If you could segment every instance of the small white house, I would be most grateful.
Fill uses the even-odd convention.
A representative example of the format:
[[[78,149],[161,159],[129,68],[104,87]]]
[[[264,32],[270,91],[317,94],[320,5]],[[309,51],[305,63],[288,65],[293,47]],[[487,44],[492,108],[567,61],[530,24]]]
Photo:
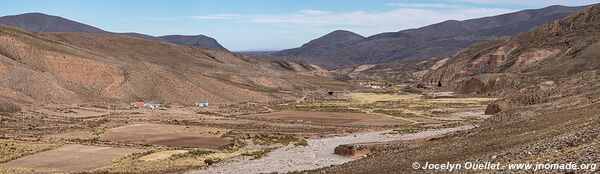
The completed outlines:
[[[157,108],[161,106],[162,105],[158,102],[148,102],[144,104],[145,107],[152,108]]]
[[[206,107],[210,104],[207,102],[197,102],[194,104],[198,107]]]

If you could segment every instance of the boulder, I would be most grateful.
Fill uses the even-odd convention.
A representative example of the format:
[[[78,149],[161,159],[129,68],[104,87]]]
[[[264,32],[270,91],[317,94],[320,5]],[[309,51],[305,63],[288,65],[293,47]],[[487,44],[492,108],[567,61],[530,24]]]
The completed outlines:
[[[338,155],[351,157],[370,155],[371,153],[371,151],[369,147],[365,145],[359,144],[349,144],[345,145],[341,145],[335,148],[334,153]]]

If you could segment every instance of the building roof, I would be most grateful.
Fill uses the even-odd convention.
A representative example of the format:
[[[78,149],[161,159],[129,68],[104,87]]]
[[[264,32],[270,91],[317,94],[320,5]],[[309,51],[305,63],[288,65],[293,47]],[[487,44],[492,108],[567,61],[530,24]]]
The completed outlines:
[[[156,102],[152,101],[154,102],[148,102],[144,104],[151,105],[159,105],[160,103],[161,102]]]

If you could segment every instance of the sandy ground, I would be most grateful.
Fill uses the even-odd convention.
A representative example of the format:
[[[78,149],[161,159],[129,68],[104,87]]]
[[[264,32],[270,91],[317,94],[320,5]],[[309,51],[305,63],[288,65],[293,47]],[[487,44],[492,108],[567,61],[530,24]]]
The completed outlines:
[[[222,135],[229,131],[229,129],[193,126],[185,126],[162,124],[137,124],[135,125],[131,125],[119,127],[107,130],[101,137],[101,140],[105,140],[109,141],[148,144],[160,145],[176,147],[191,147],[212,148],[216,148],[229,143],[228,139],[221,138]]]
[[[330,112],[320,112],[298,111],[284,111],[272,113],[245,116],[248,117],[258,118],[275,119],[287,120],[296,121],[301,121],[309,123],[338,124],[368,125],[382,126],[391,125],[400,125],[407,124],[407,122],[400,120],[373,114],[359,113],[352,113]]]
[[[308,139],[309,145],[307,146],[296,147],[292,145],[272,151],[266,156],[262,158],[254,160],[250,160],[246,158],[239,158],[232,162],[219,164],[202,170],[196,170],[187,172],[187,174],[206,173],[228,173],[233,174],[264,173],[301,171],[321,168],[326,166],[343,164],[352,160],[352,159],[333,154],[335,147],[345,144],[394,141],[403,140],[411,140],[440,135],[452,132],[465,130],[473,128],[473,126],[465,126],[461,127],[432,130],[429,130],[413,134],[399,135],[386,134],[390,131],[372,132],[368,133],[339,137],[335,137],[319,139]]]
[[[478,119],[486,119],[491,117],[491,115],[485,115],[485,111],[484,110],[481,110],[477,111],[471,111],[459,112],[452,114],[455,115],[465,117],[470,117]]]
[[[67,109],[63,111],[50,110],[50,109],[43,108],[41,109],[35,110],[35,112],[40,113],[47,115],[63,117],[76,118],[81,118],[96,117],[106,115],[110,113],[108,112],[94,111],[90,110],[78,109]]]
[[[96,137],[92,132],[88,131],[85,131],[78,130],[74,131],[71,131],[62,133],[54,134],[50,134],[42,136],[44,140],[75,140],[79,139],[83,140],[92,139],[95,137]]]
[[[78,145],[67,145],[53,150],[47,151],[24,157],[1,164],[5,167],[14,167],[31,168],[44,171],[63,172],[82,171],[86,171],[110,165],[114,159],[125,156],[129,154],[142,152],[145,150],[139,149],[105,147]]]
[[[166,150],[168,151],[163,151],[157,152],[140,157],[140,160],[146,161],[150,161],[161,160],[166,159],[174,155],[179,154],[186,153],[189,151],[183,150]]]

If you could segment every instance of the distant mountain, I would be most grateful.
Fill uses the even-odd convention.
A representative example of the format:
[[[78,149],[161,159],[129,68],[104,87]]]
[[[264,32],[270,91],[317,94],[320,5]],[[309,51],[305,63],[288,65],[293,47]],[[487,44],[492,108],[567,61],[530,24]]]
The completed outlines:
[[[0,24],[3,24],[20,28],[35,32],[73,32],[96,33],[108,33],[108,32],[98,28],[77,22],[65,19],[61,17],[56,16],[52,16],[40,13],[28,13],[26,14],[0,17]]]
[[[228,50],[221,45],[213,38],[202,35],[191,36],[181,35],[166,35],[168,36],[163,36],[157,37],[161,40],[172,43],[183,45],[198,47],[204,47],[216,49],[221,50]]]
[[[19,108],[10,103],[20,104],[110,102],[127,103],[132,100],[141,101],[159,101],[167,103],[190,104],[200,99],[214,103],[266,102],[293,97],[302,90],[335,87],[341,83],[331,79],[329,72],[317,66],[297,64],[292,62],[274,61],[250,57],[224,51],[209,49],[201,49],[147,39],[140,39],[123,35],[71,32],[35,33],[14,27],[0,24],[0,92],[0,112],[18,112]]]
[[[583,7],[550,6],[542,9],[527,10],[496,16],[460,21],[452,20],[420,28],[380,34],[358,40],[360,37],[356,36],[341,44],[336,44],[337,40],[333,40],[329,43],[325,43],[327,39],[316,39],[316,44],[309,43],[299,48],[282,51],[273,55],[292,59],[301,60],[307,63],[321,65],[328,68],[337,68],[350,67],[365,64],[376,64],[405,59],[424,59],[449,56],[475,43],[498,39],[516,35],[520,33],[530,31],[537,27],[555,20],[561,19],[573,13]],[[327,46],[323,49],[313,49],[310,45]]]
[[[176,35],[172,35],[156,37],[138,33],[116,33],[110,32],[88,25],[60,17],[48,15],[41,13],[27,13],[18,15],[0,17],[0,24],[3,24],[16,27],[35,32],[70,32],[95,33],[116,34],[148,39],[158,40],[177,44],[202,48],[216,49],[225,51],[227,50],[214,39],[203,35],[192,36]]]
[[[271,54],[278,52],[276,51],[238,51],[237,53],[250,56],[271,56]]]
[[[313,40],[305,44],[298,48],[289,49],[280,51],[272,55],[279,56],[316,56],[328,51],[339,49],[356,43],[366,38],[350,31],[338,30]]]

